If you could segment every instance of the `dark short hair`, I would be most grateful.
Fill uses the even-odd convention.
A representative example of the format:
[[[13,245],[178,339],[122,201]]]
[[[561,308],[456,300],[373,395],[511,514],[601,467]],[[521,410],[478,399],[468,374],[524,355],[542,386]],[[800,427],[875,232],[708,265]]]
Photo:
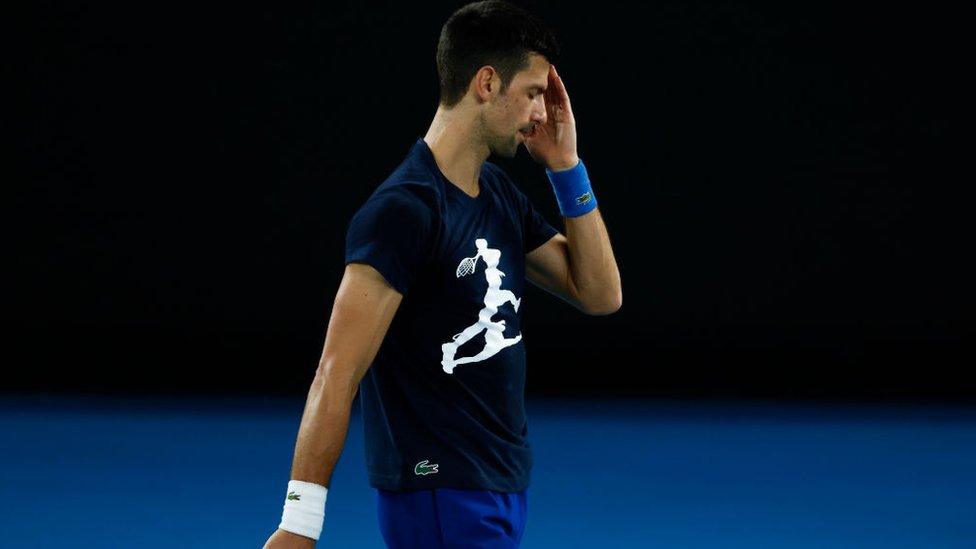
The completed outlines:
[[[553,32],[541,21],[522,8],[501,0],[485,0],[465,5],[452,14],[442,28],[438,43],[436,57],[440,88],[440,104],[451,108],[463,98],[473,77],[482,66],[490,65],[496,69],[502,80],[501,92],[504,93],[516,73],[528,67],[530,53],[540,54],[554,64],[560,51]]]

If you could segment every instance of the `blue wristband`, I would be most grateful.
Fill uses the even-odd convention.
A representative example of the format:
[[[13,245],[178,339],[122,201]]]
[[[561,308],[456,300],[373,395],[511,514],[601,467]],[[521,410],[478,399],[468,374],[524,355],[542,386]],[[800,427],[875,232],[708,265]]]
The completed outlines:
[[[586,169],[581,158],[576,166],[568,170],[553,172],[547,168],[546,172],[552,185],[561,214],[565,217],[577,217],[588,213],[597,207],[597,202],[592,190]]]

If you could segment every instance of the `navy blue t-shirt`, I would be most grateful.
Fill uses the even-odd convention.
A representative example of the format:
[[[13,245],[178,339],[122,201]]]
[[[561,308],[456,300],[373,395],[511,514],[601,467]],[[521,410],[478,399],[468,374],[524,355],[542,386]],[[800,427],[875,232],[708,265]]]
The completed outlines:
[[[347,229],[345,261],[372,265],[404,297],[373,362],[361,382],[359,393],[364,421],[368,476],[372,486],[398,492],[447,487],[516,492],[528,487],[532,461],[524,406],[525,352],[521,324],[525,278],[525,255],[558,233],[537,211],[501,168],[487,161],[482,165],[479,196],[472,197],[444,177],[424,139],[418,138],[406,158],[355,213]]]

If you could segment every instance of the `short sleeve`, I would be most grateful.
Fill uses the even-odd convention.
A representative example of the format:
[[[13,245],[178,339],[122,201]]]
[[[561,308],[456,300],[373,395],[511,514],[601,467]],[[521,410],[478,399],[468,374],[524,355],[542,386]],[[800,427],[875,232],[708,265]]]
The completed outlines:
[[[523,232],[523,247],[526,254],[530,252],[545,243],[558,233],[558,230],[551,225],[534,207],[529,198],[516,187],[517,194],[520,204]]]
[[[402,187],[383,189],[372,195],[354,215],[348,225],[345,244],[345,263],[362,263],[370,265],[380,272],[390,285],[402,295],[406,294],[417,273],[427,260],[432,224],[432,211],[419,197]]]

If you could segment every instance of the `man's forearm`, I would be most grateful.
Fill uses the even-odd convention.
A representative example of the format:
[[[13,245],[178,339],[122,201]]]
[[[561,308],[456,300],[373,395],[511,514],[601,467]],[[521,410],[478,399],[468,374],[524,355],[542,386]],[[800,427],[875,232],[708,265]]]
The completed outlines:
[[[622,294],[620,276],[606,227],[598,207],[585,214],[575,217],[564,217],[564,222],[570,258],[570,272],[581,302],[596,314],[609,314],[619,309],[622,303]]]
[[[355,394],[336,386],[335,381],[331,381],[323,374],[317,374],[310,387],[297,438],[290,478],[327,486],[343,448],[348,429],[352,400]]]

